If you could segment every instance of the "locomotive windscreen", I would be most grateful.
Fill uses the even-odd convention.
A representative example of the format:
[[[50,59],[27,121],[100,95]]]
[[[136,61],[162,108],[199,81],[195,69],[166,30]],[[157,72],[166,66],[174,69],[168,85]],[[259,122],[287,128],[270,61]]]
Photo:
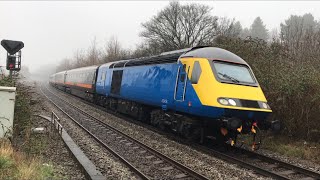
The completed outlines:
[[[252,85],[256,84],[256,81],[251,71],[246,65],[242,65],[233,63],[228,63],[217,61],[212,61],[211,63],[212,69],[218,79],[223,82],[236,83]]]

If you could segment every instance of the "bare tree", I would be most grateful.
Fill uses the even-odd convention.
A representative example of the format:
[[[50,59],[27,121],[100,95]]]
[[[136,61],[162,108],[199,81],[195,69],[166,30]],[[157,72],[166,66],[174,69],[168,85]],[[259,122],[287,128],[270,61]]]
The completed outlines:
[[[133,52],[131,56],[135,58],[143,57],[148,56],[156,55],[164,51],[161,47],[159,49],[159,45],[154,42],[150,42],[151,41],[147,42],[143,42],[137,45],[135,50]]]
[[[111,62],[119,60],[128,58],[130,55],[130,51],[123,48],[122,48],[120,43],[117,38],[118,37],[112,36],[108,41],[105,46],[105,54],[103,58],[103,62]]]
[[[86,63],[86,58],[85,51],[82,49],[77,49],[75,53],[74,54],[74,67],[76,68],[83,67]]]
[[[70,69],[72,68],[72,60],[68,58],[64,58],[57,67],[56,70],[56,72],[58,72]]]
[[[210,14],[211,8],[205,5],[195,4],[182,5],[177,2],[171,2],[168,6],[159,12],[159,13],[146,23],[142,23],[142,27],[145,29],[140,33],[140,36],[145,38],[149,45],[157,44],[157,46],[162,48],[162,51],[178,49],[194,46],[203,45],[210,43],[213,39],[215,35],[217,23],[217,18]]]
[[[88,50],[86,65],[96,65],[100,63],[99,59],[101,54],[101,51],[99,50],[97,46],[96,37],[93,37],[95,38],[91,41],[91,45]]]
[[[115,36],[112,36],[109,40],[105,46],[106,56],[105,58],[105,62],[110,62],[114,61],[119,60],[120,53],[121,49],[121,46],[118,40]]]
[[[217,22],[217,26],[216,31],[218,35],[228,37],[239,37],[242,32],[242,27],[239,21],[235,22],[235,19],[229,19],[226,17],[220,17]]]
[[[250,30],[248,28],[244,28],[241,33],[240,36],[240,38],[244,39],[248,39],[246,38],[250,37]]]

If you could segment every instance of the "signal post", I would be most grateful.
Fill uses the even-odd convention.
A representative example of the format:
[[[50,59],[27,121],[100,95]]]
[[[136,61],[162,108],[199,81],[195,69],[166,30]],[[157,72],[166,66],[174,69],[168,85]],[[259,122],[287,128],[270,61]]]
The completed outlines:
[[[12,75],[14,71],[20,71],[21,67],[21,50],[24,46],[24,43],[21,41],[6,40],[2,40],[1,43],[1,45],[5,48],[7,52],[6,69],[10,71],[10,78],[12,78]]]

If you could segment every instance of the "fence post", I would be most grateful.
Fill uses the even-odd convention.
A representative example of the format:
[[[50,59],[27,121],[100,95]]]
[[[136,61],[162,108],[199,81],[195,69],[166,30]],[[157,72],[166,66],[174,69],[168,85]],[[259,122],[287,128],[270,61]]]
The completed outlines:
[[[60,145],[59,141],[57,140],[61,137],[56,137],[57,135],[59,136],[62,136],[63,130],[62,125],[60,123],[60,118],[52,111],[51,115],[50,132],[48,134],[50,135],[51,139],[55,141],[56,146]],[[57,148],[56,154],[60,153],[59,152]],[[58,134],[56,132],[57,130],[58,132]],[[54,128],[54,130],[51,129]]]

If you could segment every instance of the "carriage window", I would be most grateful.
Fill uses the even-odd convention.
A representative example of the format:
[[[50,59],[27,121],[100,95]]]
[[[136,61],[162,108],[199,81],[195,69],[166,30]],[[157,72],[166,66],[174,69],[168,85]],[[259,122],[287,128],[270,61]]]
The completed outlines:
[[[199,80],[200,76],[202,72],[199,61],[196,61],[195,60],[194,65],[191,76],[191,83],[193,84],[197,84]]]

